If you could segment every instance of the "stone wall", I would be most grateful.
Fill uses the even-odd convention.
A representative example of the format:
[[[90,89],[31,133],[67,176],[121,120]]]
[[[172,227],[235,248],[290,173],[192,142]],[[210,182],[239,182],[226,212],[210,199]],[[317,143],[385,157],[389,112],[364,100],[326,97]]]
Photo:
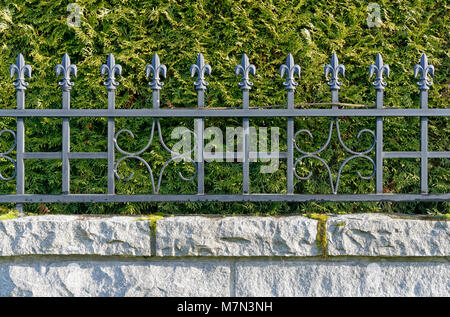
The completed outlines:
[[[332,216],[318,220],[298,216],[276,217],[214,217],[184,216],[163,218],[66,216],[33,216],[0,221],[0,296],[446,296],[450,296],[450,233],[448,220],[413,218],[406,219],[372,214]]]

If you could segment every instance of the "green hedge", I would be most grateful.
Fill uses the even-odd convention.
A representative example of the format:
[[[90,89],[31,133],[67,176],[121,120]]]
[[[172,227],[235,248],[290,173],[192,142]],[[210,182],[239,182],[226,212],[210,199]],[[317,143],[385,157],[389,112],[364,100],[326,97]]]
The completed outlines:
[[[385,96],[386,107],[418,108],[418,91],[412,70],[424,52],[436,69],[433,86],[429,93],[431,108],[448,108],[449,88],[449,22],[447,1],[377,1],[381,9],[382,27],[369,28],[366,21],[368,1],[282,1],[172,0],[159,1],[143,0],[128,0],[107,1],[4,0],[0,6],[0,102],[2,108],[15,108],[15,94],[8,71],[18,53],[23,53],[28,64],[33,67],[33,77],[26,93],[26,108],[61,108],[61,94],[54,72],[55,65],[61,62],[63,53],[68,53],[79,70],[72,93],[71,108],[106,108],[107,95],[98,69],[110,52],[123,67],[123,77],[117,92],[117,108],[126,109],[148,108],[151,103],[151,92],[144,75],[144,68],[156,52],[169,69],[161,95],[161,107],[196,107],[196,95],[188,67],[195,62],[197,53],[202,52],[213,70],[206,98],[207,106],[240,107],[242,97],[233,71],[245,51],[257,70],[250,99],[252,106],[283,105],[286,97],[278,71],[290,51],[303,69],[295,97],[295,103],[330,101],[330,91],[323,78],[323,67],[334,51],[346,68],[346,77],[340,93],[340,102],[374,104],[375,92],[368,77],[368,68],[379,51],[392,70]],[[285,204],[192,203],[178,204],[93,204],[47,205],[51,212],[84,213],[204,213],[223,214],[240,213],[359,212],[446,213],[450,207],[448,203]],[[28,160],[26,164],[26,190],[30,193],[61,193],[61,162],[57,160]],[[26,151],[61,151],[61,119],[32,118],[26,120]],[[72,151],[106,151],[106,119],[83,118],[71,120]],[[385,160],[385,191],[413,193],[420,191],[420,163],[416,160]],[[72,189],[73,193],[104,193],[106,189],[106,161],[72,160]],[[419,150],[419,122],[417,118],[385,119],[385,151]],[[209,193],[239,193],[241,189],[241,164],[227,163],[209,163],[206,167],[206,188]],[[259,163],[251,164],[251,192],[283,193],[285,189],[285,162],[276,174],[259,174]],[[340,186],[342,193],[374,192],[374,181],[360,180],[353,172],[359,168],[365,176],[370,174],[371,164],[356,161],[344,171]],[[141,193],[150,191],[149,179],[142,164],[128,162],[122,165],[120,173],[125,176],[133,169],[135,177],[128,183],[117,181],[117,193]],[[299,171],[313,170],[314,176],[309,182],[296,181],[296,192],[315,193],[330,193],[326,172],[316,161],[299,167]],[[194,170],[187,164],[172,165],[163,180],[161,193],[195,193],[195,182],[182,183],[177,174],[181,169],[186,175]],[[116,121],[117,128],[126,127],[135,133],[135,140],[119,139],[129,150],[141,148],[147,142],[152,120],[139,119]],[[449,159],[430,160],[430,190],[434,193],[450,192]],[[434,151],[449,150],[450,125],[447,118],[430,119],[430,149]],[[374,128],[374,119],[342,119],[343,134],[347,145],[356,149],[370,143],[370,139],[357,140],[356,135],[361,128]],[[296,129],[310,128],[315,138],[308,146],[318,148],[327,137],[328,119],[296,119]],[[144,157],[157,172],[170,156],[156,142]],[[321,156],[329,162],[335,177],[338,165],[346,157],[333,134],[333,146]],[[69,27],[67,5],[72,2],[83,8],[80,28]],[[163,119],[164,139],[169,139],[171,127],[182,125],[192,127],[192,120]],[[286,119],[268,118],[251,120],[252,125],[285,127]],[[240,125],[242,120],[207,119],[207,126]],[[16,185],[14,180],[0,183],[0,193],[13,193]],[[15,129],[15,120],[2,118],[0,128]],[[10,147],[12,140],[5,134],[0,142],[2,150]],[[3,160],[0,172],[11,176],[12,168]],[[37,204],[27,205],[27,211],[36,212]],[[286,148],[283,137],[280,149]]]

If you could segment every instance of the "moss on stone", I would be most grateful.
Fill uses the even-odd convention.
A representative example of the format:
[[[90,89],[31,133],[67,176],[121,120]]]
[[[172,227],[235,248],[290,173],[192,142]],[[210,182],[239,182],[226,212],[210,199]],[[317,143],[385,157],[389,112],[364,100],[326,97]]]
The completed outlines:
[[[149,223],[150,229],[153,235],[156,235],[157,221],[164,218],[163,216],[159,215],[148,215],[150,216],[141,217],[136,219],[136,221],[144,220],[145,221],[149,221]]]
[[[8,212],[3,214],[0,214],[0,220],[5,220],[18,218],[18,212],[13,210],[12,210]]]
[[[318,249],[321,250],[322,255],[323,257],[327,257],[327,237],[326,222],[329,217],[328,215],[324,214],[311,213],[310,215],[309,213],[305,215],[305,216],[312,219],[318,220],[318,225],[317,230],[316,241]]]

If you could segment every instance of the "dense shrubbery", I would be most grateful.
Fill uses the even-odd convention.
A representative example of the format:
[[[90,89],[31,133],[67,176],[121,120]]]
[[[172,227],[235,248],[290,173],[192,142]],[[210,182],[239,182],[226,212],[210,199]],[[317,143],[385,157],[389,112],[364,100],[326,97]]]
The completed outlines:
[[[21,51],[34,70],[27,92],[26,108],[61,108],[61,94],[53,70],[67,51],[79,74],[72,92],[72,108],[106,108],[106,93],[98,70],[108,53],[113,53],[124,70],[117,93],[117,108],[142,108],[151,106],[151,93],[144,76],[144,68],[156,51],[169,69],[161,95],[163,107],[187,107],[196,105],[196,96],[189,70],[198,52],[203,52],[213,71],[207,93],[207,106],[240,106],[241,94],[233,71],[245,51],[257,70],[250,99],[252,106],[285,105],[285,94],[278,70],[290,51],[303,69],[295,99],[296,103],[330,101],[329,89],[323,78],[323,66],[335,51],[346,68],[346,77],[340,93],[340,102],[374,104],[375,92],[368,77],[368,66],[374,62],[376,53],[381,52],[385,62],[392,68],[384,100],[388,107],[418,108],[418,90],[411,71],[424,52],[436,69],[433,87],[430,91],[430,108],[448,108],[449,61],[448,48],[449,20],[445,1],[377,1],[381,8],[382,27],[372,29],[366,25],[368,1],[238,1],[217,0],[175,1],[130,0],[104,1],[4,0],[0,6],[0,100],[2,108],[15,108],[15,93],[8,72],[9,66]],[[266,213],[382,211],[386,212],[423,213],[448,212],[448,203],[287,204],[204,204],[190,203],[186,204],[122,204],[50,205],[51,212],[114,213],[162,212],[167,213]],[[61,193],[61,164],[59,160],[38,161],[28,160],[26,164],[26,191],[32,193]],[[61,151],[61,120],[33,118],[26,120],[26,151]],[[71,119],[72,151],[106,151],[106,119]],[[103,193],[106,189],[106,161],[72,160],[72,189],[74,193]],[[419,118],[396,118],[385,120],[385,151],[419,150]],[[415,193],[420,189],[418,160],[385,160],[385,191]],[[241,164],[226,163],[211,163],[206,166],[206,188],[209,193],[238,193],[241,189]],[[251,191],[281,193],[285,190],[285,164],[275,175],[259,174],[258,164],[251,164]],[[370,165],[355,161],[343,176],[340,187],[342,192],[374,192],[374,180],[359,180],[352,170],[357,168],[370,174]],[[430,160],[430,187],[432,192],[450,192],[449,159]],[[142,165],[130,162],[120,173],[135,170],[135,178],[127,183],[117,182],[117,193],[150,192],[149,180]],[[147,142],[151,121],[140,119],[118,119],[117,128],[126,127],[136,134],[135,140],[121,140],[132,149],[137,149]],[[430,119],[430,149],[434,151],[450,150],[448,118]],[[185,183],[178,179],[177,172],[180,168],[192,173],[192,167],[179,165],[170,169],[162,184],[162,193],[195,193],[195,182]],[[296,192],[329,193],[330,189],[324,169],[312,162],[307,167],[315,171],[315,180],[296,183]],[[362,128],[374,128],[374,119],[342,120],[343,135],[350,147],[358,148],[357,132]],[[296,129],[310,127],[315,139],[310,148],[317,148],[326,138],[328,123],[325,119],[296,119]],[[67,5],[74,1],[83,8],[80,28],[67,26]],[[157,171],[169,156],[156,143],[145,157]],[[334,136],[333,145],[323,156],[336,172],[337,166],[345,157]],[[253,125],[285,127],[285,119],[251,119]],[[182,124],[192,127],[192,123],[174,119],[163,119],[164,137],[169,138],[170,128]],[[207,126],[239,125],[241,121],[207,119]],[[16,185],[14,180],[0,183],[1,193],[13,193]],[[0,128],[15,128],[15,120],[2,118]],[[0,172],[12,173],[6,161],[0,165]],[[2,150],[11,145],[5,134],[1,142]],[[29,205],[27,211],[36,211],[36,205]],[[366,139],[361,142],[366,145],[371,141]]]

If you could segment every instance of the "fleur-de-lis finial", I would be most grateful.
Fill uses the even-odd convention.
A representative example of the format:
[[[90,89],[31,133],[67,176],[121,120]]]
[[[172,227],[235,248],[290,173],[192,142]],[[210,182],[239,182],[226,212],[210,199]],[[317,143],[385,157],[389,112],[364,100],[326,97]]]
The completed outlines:
[[[162,88],[163,84],[164,83],[160,81],[160,73],[164,78],[166,77],[167,69],[166,65],[161,64],[160,61],[159,56],[155,53],[153,56],[152,60],[152,64],[147,64],[145,70],[146,78],[149,78],[152,73],[153,75],[153,79],[149,84],[152,90],[158,90]]]
[[[421,90],[428,90],[432,84],[433,83],[428,80],[427,76],[429,73],[432,77],[433,76],[435,71],[434,66],[430,64],[428,64],[428,59],[426,55],[424,54],[423,53],[420,62],[420,64],[416,64],[414,67],[414,75],[416,78],[418,74],[421,73],[421,77],[419,82],[417,82],[417,84]]]
[[[62,64],[58,64],[55,68],[56,76],[57,78],[62,72],[63,76],[63,80],[59,83],[63,91],[69,91],[74,84],[74,83],[70,81],[70,76],[71,72],[76,78],[77,76],[77,69],[76,65],[71,64],[69,55],[65,53],[62,59]]]
[[[25,80],[25,75],[31,78],[31,75],[32,69],[30,65],[26,65],[25,62],[24,58],[22,54],[19,54],[16,61],[16,65],[12,64],[9,69],[10,73],[10,77],[13,78],[15,73],[17,73],[17,78],[13,83],[16,88],[16,90],[25,90],[28,85],[29,85]]]
[[[101,65],[100,72],[101,70],[101,75],[104,76],[107,72],[108,76],[107,79],[104,83],[104,84],[108,90],[115,90],[116,88],[119,84],[120,83],[115,80],[115,75],[121,76],[122,70],[122,68],[120,64],[115,64],[115,59],[113,54],[109,54],[107,60],[107,64],[105,64]]]
[[[243,90],[250,90],[253,84],[249,79],[249,74],[252,74],[254,77],[256,73],[256,69],[254,65],[250,63],[247,55],[243,54],[241,61],[241,64],[236,66],[235,69],[235,75],[237,76],[242,75],[242,81],[238,83],[242,91]]]
[[[294,63],[294,59],[292,54],[289,54],[286,60],[286,64],[281,65],[280,70],[280,76],[283,77],[286,72],[286,82],[283,83],[287,90],[295,90],[295,89],[298,84],[295,80],[295,75],[299,76],[300,77],[301,70],[300,66]]]
[[[374,85],[376,90],[384,90],[384,88],[387,84],[383,80],[383,73],[388,77],[389,77],[390,69],[388,65],[383,63],[382,55],[378,53],[376,57],[376,59],[375,64],[372,64],[369,68],[369,78],[371,78],[375,73],[376,75],[375,82],[373,82],[373,86]]]
[[[207,87],[209,83],[205,80],[205,74],[207,75],[211,75],[211,67],[209,64],[205,64],[203,54],[199,53],[197,57],[196,64],[191,65],[190,69],[191,75],[192,78],[197,72],[197,81],[194,83],[196,90],[205,90]]]
[[[331,72],[331,80],[327,83],[330,87],[331,90],[339,90],[342,84],[343,83],[339,81],[339,72],[344,78],[345,76],[345,67],[343,64],[339,64],[339,62],[336,54],[334,52],[331,58],[331,64],[326,64],[325,67],[325,77],[326,79]]]

